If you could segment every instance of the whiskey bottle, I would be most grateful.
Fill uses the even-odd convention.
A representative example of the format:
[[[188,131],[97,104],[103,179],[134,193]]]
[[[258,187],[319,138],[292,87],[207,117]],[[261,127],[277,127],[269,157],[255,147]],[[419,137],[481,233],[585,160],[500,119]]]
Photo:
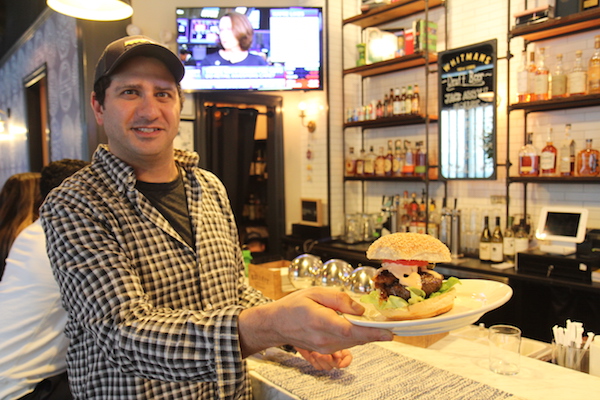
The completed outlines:
[[[534,95],[536,101],[544,100],[548,100],[549,84],[549,71],[545,64],[545,48],[541,47],[539,50],[540,54],[540,59],[538,63],[537,68],[535,72]]]
[[[404,164],[404,155],[402,151],[402,140],[395,140],[395,149],[394,158],[392,166],[392,175],[397,177],[402,176],[402,172]]]
[[[535,87],[536,73],[537,67],[535,63],[535,53],[533,50],[530,54],[529,63],[527,67],[527,88],[529,96],[527,101],[533,101],[535,94]]]
[[[504,258],[503,247],[503,237],[500,224],[500,217],[496,215],[495,220],[495,227],[492,233],[491,239],[490,252],[490,260],[495,263],[503,262]]]
[[[587,94],[587,72],[583,66],[582,57],[582,53],[581,49],[576,51],[576,56],[573,68],[568,75],[568,87],[569,96],[578,95],[583,95]]]
[[[380,148],[379,146],[379,151],[376,158],[375,157],[374,172],[375,176],[384,176],[385,174],[385,160],[386,158],[384,154],[384,148],[382,145]]]
[[[519,168],[518,173],[522,176],[539,176],[539,156],[536,149],[532,144],[532,133],[528,133],[526,145],[521,148],[518,155],[519,161]]]
[[[550,78],[550,86],[551,98],[563,98],[567,96],[567,77],[565,73],[563,67],[562,62],[563,54],[557,54],[556,59],[557,59],[555,67],[553,72]]]
[[[377,156],[375,154],[373,148],[373,146],[370,146],[370,148],[369,152],[365,155],[364,162],[364,168],[363,175],[366,177],[370,177],[374,176],[375,170],[375,160]]]
[[[552,128],[549,128],[547,140],[546,145],[542,150],[540,158],[540,165],[541,175],[546,176],[552,176],[556,174],[557,150],[552,141]]]
[[[387,176],[391,176],[393,175],[392,171],[393,167],[394,154],[393,153],[393,142],[392,140],[388,140],[388,147],[384,162],[384,175]]]
[[[366,154],[364,149],[361,149],[359,155],[356,160],[356,171],[355,176],[360,177],[364,176],[364,167]]]
[[[347,156],[346,154],[345,167],[345,176],[350,177],[355,176],[356,174],[356,165],[357,161],[356,156],[354,152],[354,147],[349,147],[349,150]]]
[[[407,90],[405,102],[405,113],[408,114],[412,114],[412,106],[413,90],[411,85],[409,85]]]
[[[401,111],[400,94],[400,89],[396,87],[393,102],[393,114],[394,116],[399,115],[401,115]]]
[[[406,114],[406,103],[407,97],[406,93],[406,89],[403,85],[401,93],[399,108],[400,106],[400,115],[402,115]]]
[[[577,155],[577,174],[580,176],[597,176],[600,171],[598,163],[600,156],[600,152],[597,150],[592,148],[592,139],[586,139],[586,148],[580,151]]]
[[[528,87],[528,80],[529,72],[528,67],[527,52],[524,50],[522,53],[522,63],[520,67],[517,72],[517,99],[518,103],[530,101],[531,94]]]
[[[419,88],[417,84],[415,84],[414,87],[412,98],[411,106],[411,110],[412,114],[419,115],[420,113],[420,103]]]
[[[489,217],[485,215],[484,222],[484,226],[482,232],[480,236],[479,247],[479,259],[482,261],[491,261],[491,235],[489,227]]]
[[[595,41],[594,48],[595,46],[595,51],[589,62],[588,77],[588,94],[595,94],[600,93],[600,34],[595,37]]]
[[[402,176],[414,176],[415,164],[413,149],[411,147],[411,142],[405,139],[404,143],[404,147],[405,157]]]
[[[416,146],[414,154],[414,176],[424,177],[426,173],[426,169],[427,155],[423,150],[423,141],[416,142]]]
[[[571,138],[570,134],[571,124],[565,124],[565,136],[561,143],[559,155],[560,155],[559,170],[559,174],[562,176],[573,176],[575,168],[575,160],[576,156],[575,151],[575,141]]]

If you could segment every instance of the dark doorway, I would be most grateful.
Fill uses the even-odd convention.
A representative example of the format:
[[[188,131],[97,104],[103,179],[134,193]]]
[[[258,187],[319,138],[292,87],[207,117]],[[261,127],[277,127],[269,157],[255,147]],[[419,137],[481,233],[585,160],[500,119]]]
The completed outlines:
[[[40,172],[42,168],[50,162],[51,156],[48,114],[47,81],[47,74],[46,65],[44,65],[27,77],[24,82],[26,109],[26,119],[28,134],[28,143],[30,171],[35,172]]]
[[[238,226],[242,245],[249,245],[256,263],[281,257],[281,239],[285,233],[284,175],[283,150],[282,97],[249,93],[217,92],[215,93],[196,93],[199,119],[196,151],[200,154],[201,166],[215,173],[223,182],[227,188]]]

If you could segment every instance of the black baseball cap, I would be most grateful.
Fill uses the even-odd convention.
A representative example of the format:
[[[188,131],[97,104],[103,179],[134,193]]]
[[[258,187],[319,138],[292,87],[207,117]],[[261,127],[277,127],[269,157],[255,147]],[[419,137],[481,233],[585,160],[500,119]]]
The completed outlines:
[[[133,57],[140,56],[154,57],[162,61],[175,78],[176,82],[180,82],[184,75],[185,71],[183,64],[177,55],[167,48],[159,43],[145,36],[139,35],[134,36],[128,36],[114,41],[107,46],[101,56],[96,66],[94,84],[101,78],[109,75],[120,65],[127,60]]]

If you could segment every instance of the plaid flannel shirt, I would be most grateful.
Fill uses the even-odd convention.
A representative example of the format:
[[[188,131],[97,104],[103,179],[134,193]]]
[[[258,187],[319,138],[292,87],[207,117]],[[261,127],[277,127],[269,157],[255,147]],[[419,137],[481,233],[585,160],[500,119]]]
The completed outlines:
[[[67,180],[50,194],[41,211],[42,222],[47,236],[47,248],[54,275],[59,285],[64,306],[69,316],[65,334],[71,339],[67,359],[70,383],[75,396],[80,399],[250,399],[251,391],[245,362],[242,358],[237,327],[239,313],[246,308],[269,301],[262,294],[243,283],[243,263],[236,226],[224,186],[213,174],[198,168],[198,154],[175,150],[175,158],[182,171],[189,213],[197,251],[190,248],[166,220],[135,187],[136,179],[132,168],[109,152],[102,144],[94,155],[93,163]]]

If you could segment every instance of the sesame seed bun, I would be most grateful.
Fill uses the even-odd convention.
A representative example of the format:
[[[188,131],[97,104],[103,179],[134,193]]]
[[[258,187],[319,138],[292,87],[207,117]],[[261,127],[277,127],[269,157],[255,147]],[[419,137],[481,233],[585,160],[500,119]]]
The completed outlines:
[[[396,233],[387,235],[381,237],[372,243],[368,249],[366,254],[367,258],[377,260],[413,260],[426,261],[431,263],[448,262],[452,260],[450,251],[446,245],[431,235],[416,233]]]

